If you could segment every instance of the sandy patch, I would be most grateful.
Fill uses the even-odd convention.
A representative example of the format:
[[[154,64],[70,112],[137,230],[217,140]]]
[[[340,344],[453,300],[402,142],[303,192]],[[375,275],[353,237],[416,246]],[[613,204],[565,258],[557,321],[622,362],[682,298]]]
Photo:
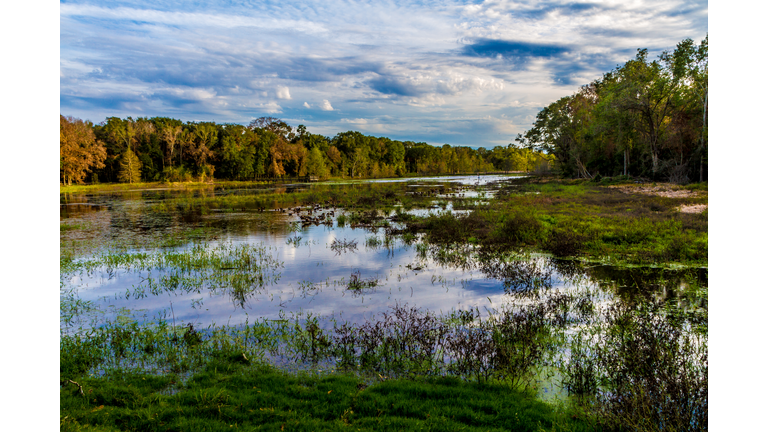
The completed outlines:
[[[670,184],[653,185],[649,184],[639,184],[635,185],[622,185],[608,186],[624,193],[641,193],[641,194],[658,196],[670,198],[686,198],[707,197],[706,191],[694,191],[688,190],[676,185]],[[683,204],[677,208],[681,213],[701,213],[708,209],[708,204]]]
[[[701,213],[706,210],[708,206],[705,204],[696,204],[694,205],[683,205],[679,207],[680,212],[685,213]]]
[[[694,191],[683,189],[675,185],[617,185],[609,187],[620,190],[625,193],[643,193],[641,194],[660,196],[670,198],[691,198],[705,195],[699,191]]]

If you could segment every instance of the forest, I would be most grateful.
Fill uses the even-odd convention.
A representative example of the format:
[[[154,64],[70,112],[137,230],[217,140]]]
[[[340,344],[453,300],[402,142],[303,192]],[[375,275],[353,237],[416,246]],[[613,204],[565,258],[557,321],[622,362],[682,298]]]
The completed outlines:
[[[656,61],[648,61],[648,49],[639,49],[635,58],[607,73],[570,96],[563,97],[540,111],[532,128],[517,137],[515,142],[526,148],[539,150],[555,156],[560,173],[566,177],[593,178],[597,176],[633,176],[684,184],[693,181],[707,180],[708,80],[708,35],[698,46],[690,38],[678,43],[673,52],[663,52]]]
[[[293,127],[277,117],[261,117],[246,125],[209,122],[186,122],[168,117],[126,118],[110,117],[98,124],[60,115],[60,183],[67,185],[79,183],[161,181],[256,180],[267,177],[302,176],[364,178],[504,171],[554,170],[563,177],[594,178],[619,175],[682,183],[707,180],[708,37],[698,45],[690,39],[681,41],[673,52],[663,52],[657,60],[649,61],[647,49],[639,49],[636,57],[583,87],[573,95],[564,97],[543,108],[538,114],[532,128],[516,137],[514,143],[489,149],[445,145],[438,147],[425,143],[370,136],[354,131],[343,132],[331,137],[310,133],[304,125]]]
[[[410,174],[426,175],[496,171],[528,171],[537,167],[548,168],[554,158],[542,151],[522,148],[512,144],[491,149],[445,146],[437,147],[422,142],[398,141],[383,137],[368,136],[356,131],[342,132],[331,138],[307,132],[305,126],[292,127],[280,119],[269,117],[256,119],[246,126],[235,124],[218,124],[211,122],[189,122],[163,117],[127,119],[112,117],[97,125],[78,119],[60,116],[61,149],[61,184],[79,183],[157,181],[203,181],[212,179],[251,180],[267,177],[302,176],[357,178],[373,178],[403,176]]]

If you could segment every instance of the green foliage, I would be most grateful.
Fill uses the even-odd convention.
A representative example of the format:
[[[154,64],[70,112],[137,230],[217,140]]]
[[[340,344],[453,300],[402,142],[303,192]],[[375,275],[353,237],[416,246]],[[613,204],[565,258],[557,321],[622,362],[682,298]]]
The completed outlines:
[[[370,178],[405,176],[410,173],[429,174],[473,173],[498,170],[527,171],[551,168],[553,157],[527,148],[499,147],[490,152],[464,147],[436,147],[423,143],[403,142],[383,137],[367,136],[355,131],[343,132],[332,138],[310,133],[301,125],[295,129],[280,119],[265,117],[253,121],[248,126],[207,122],[186,122],[165,117],[126,119],[111,117],[99,125],[89,125],[97,142],[105,143],[100,154],[98,148],[88,149],[81,156],[93,159],[105,158],[103,164],[93,163],[93,173],[104,181],[121,181],[123,155],[130,149],[140,161],[141,177],[147,180],[181,181],[212,180],[214,172],[219,179],[246,180],[267,176],[273,177],[307,175],[325,179],[332,175],[345,177]]]
[[[119,181],[125,183],[136,183],[141,181],[141,174],[140,169],[142,164],[130,148],[128,148],[123,155],[120,162],[120,169],[118,175]]]
[[[631,305],[620,303],[609,307],[604,321],[580,330],[573,336],[572,355],[564,368],[564,384],[571,394],[593,397],[596,403],[590,407],[608,428],[621,430],[626,429],[650,431],[675,430],[706,430],[708,411],[708,353],[706,335],[697,330],[685,313],[655,301]]]
[[[592,182],[577,181],[572,184],[561,182],[535,183],[521,179],[520,187],[512,192],[500,192],[495,203],[466,215],[446,214],[404,220],[410,233],[425,232],[428,241],[438,244],[465,244],[471,240],[485,251],[504,251],[524,249],[549,252],[559,257],[571,257],[637,264],[681,263],[689,265],[706,265],[708,241],[706,215],[679,213],[675,207],[688,202],[699,202],[700,198],[676,199],[620,192],[615,189],[596,185]]]
[[[560,99],[540,111],[532,128],[517,140],[529,147],[543,149],[556,157],[561,174],[568,177],[591,178],[596,176],[637,175],[687,184],[692,178],[705,179],[706,141],[708,98],[707,74],[708,38],[697,47],[689,38],[679,43],[673,53],[664,52],[657,61],[648,61],[646,49],[640,49],[635,57],[616,69],[604,74],[602,78],[582,87],[577,93]]]
[[[87,174],[95,169],[104,167],[104,161],[107,155],[104,145],[101,141],[96,140],[92,124],[72,117],[65,117],[60,115],[60,177],[62,183],[69,185],[82,182]]]
[[[325,164],[323,156],[319,149],[316,146],[309,151],[307,158],[306,165],[306,171],[307,175],[314,176],[324,179],[328,177],[328,171]]]

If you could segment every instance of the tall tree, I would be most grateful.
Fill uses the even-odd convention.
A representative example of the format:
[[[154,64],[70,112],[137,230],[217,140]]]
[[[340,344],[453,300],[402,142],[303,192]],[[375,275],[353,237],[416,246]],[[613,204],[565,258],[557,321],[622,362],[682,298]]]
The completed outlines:
[[[708,34],[698,46],[689,38],[678,43],[673,53],[664,52],[661,56],[661,60],[667,65],[676,79],[684,83],[683,90],[689,98],[694,99],[700,110],[701,120],[699,139],[699,181],[703,181],[704,163],[706,155],[708,100]]]
[[[306,169],[307,175],[320,177],[321,178],[327,178],[328,173],[322,153],[316,146],[308,152],[306,165]]]
[[[129,147],[123,155],[120,161],[120,169],[118,175],[119,182],[135,183],[140,181],[141,177],[140,173],[141,163],[139,159]]]
[[[167,160],[169,168],[173,166],[173,158],[174,152],[178,138],[182,131],[181,125],[177,125],[166,123],[164,123],[160,130],[161,136],[165,144],[165,160]]]
[[[195,124],[192,129],[194,134],[193,146],[189,151],[194,160],[197,172],[202,177],[210,176],[213,172],[213,167],[208,164],[209,159],[215,155],[212,149],[218,142],[218,129],[214,123],[205,122]]]
[[[63,183],[69,185],[73,182],[81,183],[87,174],[94,169],[104,167],[104,161],[107,155],[105,145],[100,141],[96,140],[92,124],[79,119],[60,115],[60,176]]]

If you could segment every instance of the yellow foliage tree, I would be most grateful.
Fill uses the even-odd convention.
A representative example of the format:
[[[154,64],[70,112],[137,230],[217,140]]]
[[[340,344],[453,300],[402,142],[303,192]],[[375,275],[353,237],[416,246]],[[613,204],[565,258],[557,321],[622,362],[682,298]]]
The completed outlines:
[[[60,172],[61,182],[69,185],[73,182],[81,183],[90,170],[104,167],[104,161],[107,155],[105,146],[102,142],[95,139],[91,123],[71,117],[60,116]]]

